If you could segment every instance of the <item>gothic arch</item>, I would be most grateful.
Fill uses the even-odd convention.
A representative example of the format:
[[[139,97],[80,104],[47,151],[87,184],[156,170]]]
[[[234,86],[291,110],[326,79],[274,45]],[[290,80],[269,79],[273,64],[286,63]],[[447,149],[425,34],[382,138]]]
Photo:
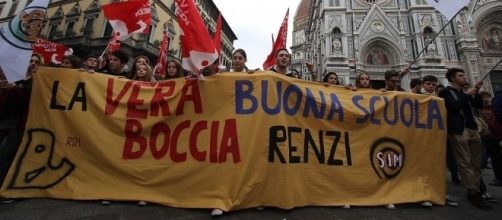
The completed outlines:
[[[360,59],[363,64],[367,66],[384,67],[390,67],[395,66],[400,64],[403,57],[399,55],[399,50],[400,51],[399,47],[392,42],[384,38],[377,37],[369,41],[364,45],[362,47],[359,60]]]
[[[498,53],[502,52],[502,21],[499,19],[502,15],[502,3],[501,1],[497,7],[497,3],[493,2],[495,3],[485,5],[485,7],[482,7],[477,10],[478,16],[474,19],[475,28],[479,45],[483,52]]]
[[[472,22],[471,27],[475,28],[479,31],[479,27],[493,19],[493,20],[500,19],[500,17],[490,17],[495,15],[498,16],[502,16],[502,1],[488,1],[485,3],[479,4],[481,5],[476,5],[475,4],[473,8],[471,8],[472,12]]]

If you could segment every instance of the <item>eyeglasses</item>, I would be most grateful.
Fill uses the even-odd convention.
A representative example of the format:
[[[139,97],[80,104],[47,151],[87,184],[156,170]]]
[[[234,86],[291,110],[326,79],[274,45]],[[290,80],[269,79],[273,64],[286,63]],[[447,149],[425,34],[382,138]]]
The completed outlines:
[[[395,84],[401,83],[401,80],[387,80],[393,83],[397,83]]]

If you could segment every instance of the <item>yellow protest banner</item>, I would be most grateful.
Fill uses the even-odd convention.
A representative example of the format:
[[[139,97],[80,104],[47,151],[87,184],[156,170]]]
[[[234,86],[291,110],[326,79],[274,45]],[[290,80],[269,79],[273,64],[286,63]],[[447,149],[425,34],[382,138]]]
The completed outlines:
[[[85,200],[144,200],[174,207],[197,208],[218,208],[232,210],[258,206],[271,206],[286,208],[311,205],[328,206],[345,205],[377,205],[427,201],[444,204],[446,183],[445,176],[446,115],[443,100],[438,98],[399,92],[383,92],[372,90],[353,91],[342,88],[294,79],[268,72],[258,72],[252,75],[225,73],[199,81],[181,79],[151,83],[133,81],[100,74],[89,74],[73,70],[41,68],[35,77],[26,131],[15,160],[1,189],[1,195],[8,198],[45,197]]]

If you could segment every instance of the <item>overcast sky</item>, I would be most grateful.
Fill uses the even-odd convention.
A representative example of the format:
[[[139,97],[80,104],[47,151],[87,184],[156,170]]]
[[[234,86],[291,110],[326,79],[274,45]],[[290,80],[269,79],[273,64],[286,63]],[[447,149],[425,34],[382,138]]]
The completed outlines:
[[[234,43],[235,48],[241,48],[246,51],[248,59],[247,66],[252,69],[257,68],[262,68],[262,65],[271,50],[272,46],[271,33],[275,38],[288,8],[290,8],[287,44],[289,49],[292,43],[292,38],[291,34],[293,29],[292,23],[300,0],[213,0],[227,21],[238,38]]]

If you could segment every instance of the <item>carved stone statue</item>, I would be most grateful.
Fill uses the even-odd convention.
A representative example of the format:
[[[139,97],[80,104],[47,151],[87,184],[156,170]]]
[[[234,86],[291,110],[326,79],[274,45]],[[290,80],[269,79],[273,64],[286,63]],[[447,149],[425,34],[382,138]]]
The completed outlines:
[[[340,54],[342,50],[342,45],[340,39],[335,39],[337,38],[333,39],[332,45],[332,49],[333,53],[338,54]]]

